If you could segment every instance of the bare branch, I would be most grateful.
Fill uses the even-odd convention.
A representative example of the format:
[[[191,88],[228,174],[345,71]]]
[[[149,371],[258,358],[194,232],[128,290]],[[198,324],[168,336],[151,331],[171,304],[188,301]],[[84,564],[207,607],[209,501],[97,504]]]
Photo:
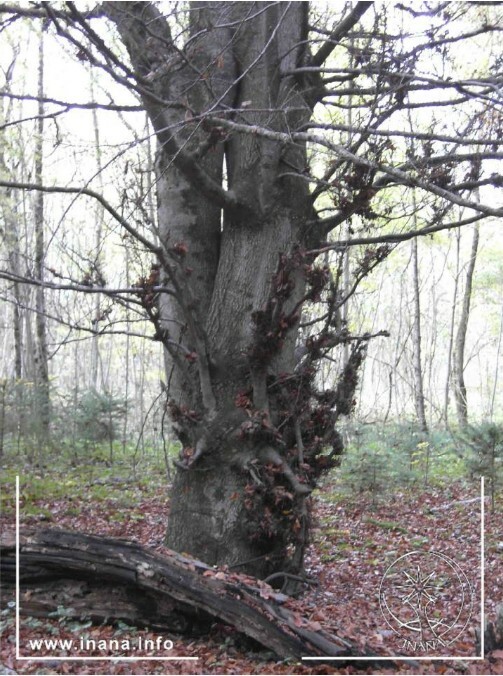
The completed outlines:
[[[387,179],[393,179],[397,184],[413,187],[417,187],[434,194],[460,206],[477,211],[485,215],[499,217],[503,216],[503,208],[495,208],[466,199],[423,178],[406,173],[403,169],[394,167],[356,155],[345,148],[320,135],[302,132],[293,132],[289,134],[254,125],[241,124],[228,120],[216,118],[209,118],[214,123],[239,132],[267,138],[288,145],[297,141],[315,144],[333,151],[336,156],[355,165],[382,172]],[[446,162],[456,162],[457,155],[449,155],[437,160],[432,158],[420,162],[431,164]],[[474,153],[459,156],[459,161],[465,161],[478,155]],[[501,157],[500,153],[490,153],[490,157],[497,158]],[[404,168],[415,168],[410,162]]]
[[[373,2],[358,2],[350,12],[332,31],[328,39],[311,59],[309,65],[315,67],[320,67],[326,61],[337,45],[340,40],[346,36],[349,32],[358,22],[363,15],[373,4]]]
[[[100,110],[118,112],[139,112],[144,111],[143,105],[121,105],[113,103],[83,102],[76,102],[66,101],[49,97],[41,97],[30,95],[23,95],[1,90],[0,97],[14,100],[39,102],[41,101],[46,104],[51,104],[61,106],[66,112],[72,109],[95,110]]]
[[[366,126],[364,129],[365,133],[371,136],[390,137],[398,137],[414,139],[435,141],[465,145],[501,146],[503,143],[503,138],[476,138],[446,135],[433,132],[409,132],[402,130],[389,130]],[[329,124],[315,123],[310,123],[298,131],[306,129],[318,129],[330,131],[343,131],[352,134],[357,134],[363,132],[360,126],[339,124],[334,122]]]
[[[7,14],[14,15],[15,17],[38,18],[47,18],[47,11],[44,6],[50,4],[47,2],[42,2],[40,7],[35,6],[31,7],[24,7],[18,4],[14,5],[6,3],[0,3],[0,14]],[[86,19],[92,19],[104,17],[104,13],[98,4],[96,7],[89,11],[84,13]],[[71,17],[68,12],[64,12],[54,7],[51,7],[51,12],[58,18],[66,19]]]
[[[479,221],[484,218],[484,215],[478,215],[473,217],[451,223],[437,225],[403,233],[394,233],[386,235],[372,237],[356,238],[345,240],[340,240],[331,244],[309,252],[318,255],[331,250],[346,250],[348,247],[366,245],[392,243],[398,243],[419,237],[431,235],[437,232],[459,228]],[[325,223],[330,223],[333,219],[327,219],[319,222],[318,225]]]
[[[16,274],[8,271],[0,270],[0,279],[4,279],[8,281],[55,290],[75,291],[80,293],[89,294],[101,294],[114,297],[123,294],[139,295],[145,292],[142,287],[111,288],[97,285],[72,283],[68,284],[58,283],[54,283],[26,276]],[[165,293],[173,295],[173,290],[163,286],[154,286],[151,290],[155,293]]]
[[[145,237],[115,210],[103,196],[93,190],[82,187],[60,186],[45,186],[32,183],[0,180],[0,187],[30,191],[39,191],[47,193],[60,194],[68,194],[85,195],[97,200],[114,219],[130,234],[154,254],[159,255],[161,248],[156,245]]]

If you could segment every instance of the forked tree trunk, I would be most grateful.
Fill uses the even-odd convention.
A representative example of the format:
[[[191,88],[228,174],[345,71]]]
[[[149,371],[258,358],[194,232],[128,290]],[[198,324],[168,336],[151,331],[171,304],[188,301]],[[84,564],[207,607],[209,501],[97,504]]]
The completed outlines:
[[[352,351],[346,366],[346,379],[338,391],[317,399],[310,359],[318,358],[322,346],[314,341],[301,369],[294,358],[302,300],[307,289],[317,299],[329,270],[315,270],[303,250],[322,243],[325,233],[308,226],[313,213],[308,184],[301,176],[307,160],[305,143],[283,144],[257,135],[233,133],[219,123],[220,119],[261,125],[282,133],[301,128],[310,118],[315,100],[313,82],[291,72],[307,58],[307,3],[192,2],[190,8],[190,28],[183,59],[172,45],[168,24],[151,3],[104,2],[105,11],[116,24],[142,86],[143,101],[159,142],[157,169],[158,220],[161,248],[145,287],[144,305],[170,355],[170,412],[183,447],[173,488],[166,544],[214,564],[226,564],[262,577],[276,570],[300,570],[307,536],[308,500],[315,475],[340,452],[340,438],[334,433],[333,410],[343,414],[356,386],[356,369],[364,354],[360,345]],[[172,285],[172,294],[147,292],[159,283]],[[213,119],[197,120],[197,114],[212,112]],[[338,343],[333,331],[322,345]],[[367,7],[361,2],[353,23]],[[321,458],[328,446],[332,455]],[[345,402],[335,406],[336,396]]]

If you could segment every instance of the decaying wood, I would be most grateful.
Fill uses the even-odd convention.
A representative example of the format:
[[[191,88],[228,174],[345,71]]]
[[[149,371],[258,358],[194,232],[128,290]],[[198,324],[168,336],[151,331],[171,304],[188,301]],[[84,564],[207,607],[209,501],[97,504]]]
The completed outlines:
[[[497,650],[503,650],[503,604],[501,604],[497,610],[496,620],[486,622],[484,633],[484,654],[488,654]],[[481,652],[481,639],[480,630],[476,630],[476,653],[478,656]]]
[[[33,532],[24,531],[20,540],[20,612],[26,615],[45,616],[62,606],[69,616],[90,618],[98,622],[122,619],[133,624],[168,629],[177,632],[187,632],[216,620],[229,624],[282,658],[309,656],[364,656],[363,652],[346,640],[318,629],[288,608],[290,597],[280,594],[263,582],[214,569],[201,562],[168,550],[166,555],[160,556],[133,542],[60,530],[45,529]],[[15,581],[15,545],[4,540],[1,544],[1,563],[2,585],[12,586]]]

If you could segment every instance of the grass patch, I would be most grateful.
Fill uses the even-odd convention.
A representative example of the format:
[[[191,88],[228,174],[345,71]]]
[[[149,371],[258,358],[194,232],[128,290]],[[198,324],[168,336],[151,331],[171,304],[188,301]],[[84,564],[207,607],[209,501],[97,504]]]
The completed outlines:
[[[112,519],[118,522],[126,520],[141,521],[146,517],[137,508],[141,501],[158,495],[160,490],[166,490],[167,482],[165,458],[153,452],[147,452],[138,457],[135,447],[118,445],[114,452],[114,461],[110,463],[107,456],[108,446],[89,451],[85,457],[76,461],[76,451],[64,444],[59,448],[46,449],[36,454],[36,462],[31,460],[21,447],[15,452],[8,450],[3,457],[0,484],[0,507],[3,517],[11,519],[15,513],[15,480],[18,475],[20,479],[20,505],[22,518],[56,521],[58,516],[79,517],[83,507],[88,505],[103,512],[116,512]],[[60,512],[53,508],[57,502],[65,503]]]

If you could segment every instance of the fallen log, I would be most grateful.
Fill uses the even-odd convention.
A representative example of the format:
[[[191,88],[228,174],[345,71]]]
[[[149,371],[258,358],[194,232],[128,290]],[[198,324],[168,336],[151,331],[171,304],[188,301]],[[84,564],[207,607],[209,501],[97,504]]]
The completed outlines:
[[[503,650],[503,603],[497,609],[496,621],[487,621],[485,625],[484,634],[484,654],[486,655],[497,650]],[[481,634],[480,629],[476,629],[476,654],[479,655],[482,649],[481,642]]]
[[[134,625],[169,630],[179,633],[200,629],[211,622],[218,621],[231,625],[281,658],[299,658],[306,656],[356,657],[369,655],[347,640],[319,629],[290,608],[291,598],[277,592],[265,583],[242,575],[217,570],[203,563],[168,550],[166,555],[160,556],[133,542],[61,530],[46,529],[33,532],[24,531],[20,539],[20,613],[33,616],[47,616],[57,608],[64,608],[65,616],[90,618],[97,622],[122,620]],[[4,539],[0,544],[2,585],[12,587],[15,582],[15,545]]]

